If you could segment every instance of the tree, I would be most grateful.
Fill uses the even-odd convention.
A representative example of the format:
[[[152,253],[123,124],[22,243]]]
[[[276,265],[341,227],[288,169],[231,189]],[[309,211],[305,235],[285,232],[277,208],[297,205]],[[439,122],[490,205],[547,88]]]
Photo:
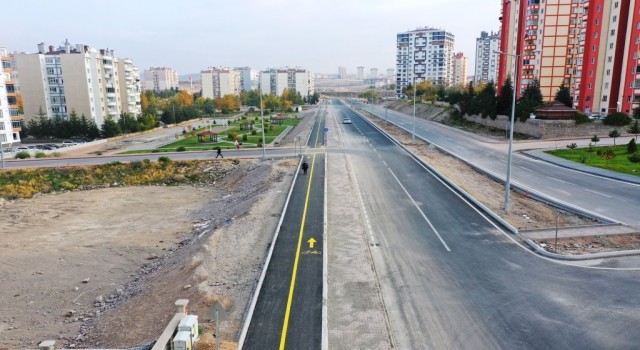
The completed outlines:
[[[556,92],[554,100],[563,103],[565,106],[573,108],[573,102],[569,88],[563,82],[560,86],[558,90]]]
[[[635,140],[637,141],[638,134],[640,134],[640,130],[639,121],[636,119],[633,123],[627,130],[627,132],[628,132],[635,135]]]
[[[248,106],[252,106],[258,108],[260,107],[260,91],[256,90],[249,90],[251,91],[243,92],[240,96],[240,98],[243,105]]]
[[[566,146],[566,147],[571,150],[571,151],[573,155],[573,151],[577,148],[577,144],[576,143],[572,143]]]
[[[632,138],[627,145],[627,151],[629,154],[633,154],[633,153],[637,152],[637,145],[635,139]]]
[[[609,135],[609,137],[613,138],[614,142],[614,148],[616,145],[616,138],[621,136],[620,132],[616,129],[614,129],[610,131],[608,135]]]
[[[372,89],[370,89],[359,95],[360,98],[363,98],[370,102],[375,102],[379,99],[378,95],[376,91]]]
[[[176,102],[178,106],[183,107],[191,106],[193,103],[193,96],[183,89],[182,91],[181,91],[175,95],[174,99]]]
[[[524,121],[528,119],[530,114],[543,104],[544,100],[541,92],[539,82],[537,79],[533,79],[531,83],[527,84],[527,86],[523,92],[522,96],[518,102],[518,117],[520,121]]]
[[[117,136],[121,134],[122,132],[120,127],[118,123],[110,117],[107,117],[104,121],[103,125],[102,126],[101,133],[102,137],[107,138]]]
[[[514,92],[510,76],[509,78],[508,76],[503,85],[500,89],[500,91],[496,100],[496,110],[497,114],[502,115],[508,116],[511,114],[511,110],[513,101],[512,102]]]
[[[591,142],[595,143],[594,144],[594,145],[598,145],[597,144],[600,140],[598,136],[594,134],[592,138],[591,137]]]
[[[77,113],[72,108],[72,110],[69,117],[67,128],[70,135],[71,136],[82,136],[83,132],[80,118],[78,118]]]
[[[23,98],[21,94],[17,92],[16,97],[16,103],[18,111],[19,114],[23,114],[24,112]]]
[[[473,81],[468,83],[468,85],[463,94],[462,99],[460,103],[461,112],[464,116],[464,114],[474,115],[479,113],[478,107],[476,101],[476,93],[474,87]]]
[[[492,82],[486,83],[480,92],[476,97],[477,101],[478,108],[483,118],[490,117],[491,119],[495,119],[497,115],[496,106],[496,93],[495,84],[491,81]]]
[[[601,151],[600,155],[606,162],[606,166],[608,166],[609,162],[615,158],[616,156],[615,152],[611,150],[606,150],[602,152]]]
[[[638,108],[633,109],[633,118],[636,119],[640,119],[640,107],[636,107]]]

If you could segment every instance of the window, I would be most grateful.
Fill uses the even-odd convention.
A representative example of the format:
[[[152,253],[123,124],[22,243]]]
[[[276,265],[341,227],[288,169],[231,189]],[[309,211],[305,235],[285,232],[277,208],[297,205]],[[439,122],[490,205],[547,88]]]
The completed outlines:
[[[609,35],[614,36],[615,34],[615,29],[612,29],[611,32],[611,34]]]
[[[609,76],[611,75],[611,70],[609,69],[606,70],[606,75]]]
[[[608,98],[607,99],[607,95],[603,95],[602,98],[602,102],[607,102]]]
[[[617,16],[613,16],[612,18],[612,22],[616,22],[617,20]]]

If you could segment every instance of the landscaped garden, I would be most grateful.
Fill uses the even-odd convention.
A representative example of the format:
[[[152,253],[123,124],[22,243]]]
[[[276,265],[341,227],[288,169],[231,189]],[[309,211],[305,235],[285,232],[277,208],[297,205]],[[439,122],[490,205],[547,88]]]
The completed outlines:
[[[634,138],[627,144],[612,146],[603,146],[597,147],[592,144],[585,148],[577,148],[575,144],[566,145],[567,149],[547,151],[549,154],[569,160],[587,165],[632,175],[640,176],[640,155]]]
[[[144,150],[130,151],[124,153],[152,153],[163,152],[215,150],[219,147],[222,149],[229,149],[236,148],[236,141],[240,143],[242,148],[249,148],[262,147],[262,143],[270,144],[282,133],[289,127],[295,127],[300,121],[296,114],[269,116],[264,116],[264,142],[263,140],[262,130],[263,126],[259,115],[254,112],[246,115],[234,121],[230,121],[224,126],[212,124],[213,128],[209,131],[209,126],[201,127],[186,127],[181,134],[176,135],[177,141],[152,150]]]

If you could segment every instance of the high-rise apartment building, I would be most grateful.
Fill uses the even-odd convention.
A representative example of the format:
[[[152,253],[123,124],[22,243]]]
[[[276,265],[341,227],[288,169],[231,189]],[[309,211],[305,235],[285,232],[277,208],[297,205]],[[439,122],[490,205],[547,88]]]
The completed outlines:
[[[202,91],[202,95],[203,97],[215,99],[220,98],[226,95],[239,95],[241,90],[241,76],[240,72],[227,68],[218,68],[220,69],[211,68],[208,70],[201,71]]]
[[[5,136],[0,136],[0,140],[5,143],[20,142],[20,137],[19,133],[21,130],[21,119],[17,103],[17,86],[14,80],[13,59],[9,54],[6,48],[0,47],[0,58],[1,64],[0,77],[0,133]]]
[[[374,79],[378,78],[378,68],[371,68],[370,71],[370,78]]]
[[[518,93],[534,78],[538,78],[543,96],[548,101],[552,100],[561,83],[570,88],[577,108],[586,113],[608,113],[619,111],[630,114],[640,103],[640,76],[637,69],[640,49],[640,0],[530,0],[526,2],[511,0],[503,0],[502,17],[501,51],[521,56],[517,63],[516,73],[520,81]],[[511,56],[499,62],[499,84],[511,73],[513,61]]]
[[[123,113],[128,113],[135,116],[140,115],[142,111],[141,108],[141,87],[138,67],[133,64],[132,60],[128,59],[119,59],[117,62],[117,68],[120,79],[120,99]]]
[[[386,75],[388,79],[392,79],[392,81],[395,81],[395,69],[391,68],[389,68],[386,70],[387,74],[388,75]]]
[[[341,79],[346,79],[347,77],[347,68],[342,66],[338,67],[338,78]]]
[[[163,67],[152,67],[143,72],[143,90],[152,90],[156,92],[171,89],[175,89],[179,87],[179,82],[178,73],[171,68]]]
[[[99,50],[80,44],[73,46],[66,40],[65,45],[56,49],[51,45],[47,52],[43,43],[38,45],[38,54],[17,54],[15,58],[20,70],[20,79],[25,119],[30,119],[42,114],[50,118],[56,116],[67,119],[74,110],[78,116],[82,115],[95,121],[100,126],[106,118],[118,118],[122,112],[139,113],[135,106],[129,106],[129,92],[139,88],[135,77],[127,79],[127,74],[133,71],[133,63],[126,59],[127,63],[120,63],[120,58],[115,57],[113,50]],[[121,76],[119,68],[121,64],[126,75]],[[123,100],[122,89],[126,92],[126,104]]]
[[[259,74],[258,70],[252,69],[249,67],[238,67],[233,69],[240,74],[240,82],[241,92],[247,92],[252,90],[257,89],[258,85]]]
[[[468,69],[468,58],[464,56],[464,53],[460,52],[455,54],[452,63],[452,68],[453,72],[452,77],[452,86],[462,86],[466,85],[467,81]]]
[[[498,65],[500,61],[500,54],[496,53],[500,50],[500,34],[491,32],[490,34],[482,30],[480,37],[476,39],[476,49],[475,72],[474,81],[476,85],[482,82],[488,82],[490,81],[497,82],[498,78]]]
[[[260,87],[263,94],[270,94],[279,96],[283,94],[284,89],[295,90],[303,97],[306,97],[315,93],[314,75],[310,71],[299,68],[285,68],[283,69],[271,69],[260,72]]]
[[[365,67],[361,66],[358,66],[357,69],[357,79],[359,80],[363,80],[365,78],[364,75],[364,71]]]
[[[402,94],[402,91],[406,86],[415,82],[430,81],[435,85],[450,86],[453,82],[453,69],[454,35],[441,29],[429,28],[418,28],[418,29],[397,34],[396,75],[396,91],[398,95]]]

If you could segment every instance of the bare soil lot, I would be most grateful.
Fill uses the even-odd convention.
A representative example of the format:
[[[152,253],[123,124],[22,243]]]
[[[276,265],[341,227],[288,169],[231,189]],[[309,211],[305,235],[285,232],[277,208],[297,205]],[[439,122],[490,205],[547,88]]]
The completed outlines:
[[[2,201],[0,213],[0,284],[0,349],[36,348],[40,340],[55,339],[59,347],[126,347],[148,342],[156,338],[173,315],[175,299],[190,298],[190,310],[204,319],[208,306],[215,300],[222,301],[232,317],[223,333],[226,339],[235,339],[239,324],[265,256],[296,162],[282,161],[259,163],[245,160],[233,169],[223,181],[212,186],[159,186],[114,188],[43,195],[24,200]]]

